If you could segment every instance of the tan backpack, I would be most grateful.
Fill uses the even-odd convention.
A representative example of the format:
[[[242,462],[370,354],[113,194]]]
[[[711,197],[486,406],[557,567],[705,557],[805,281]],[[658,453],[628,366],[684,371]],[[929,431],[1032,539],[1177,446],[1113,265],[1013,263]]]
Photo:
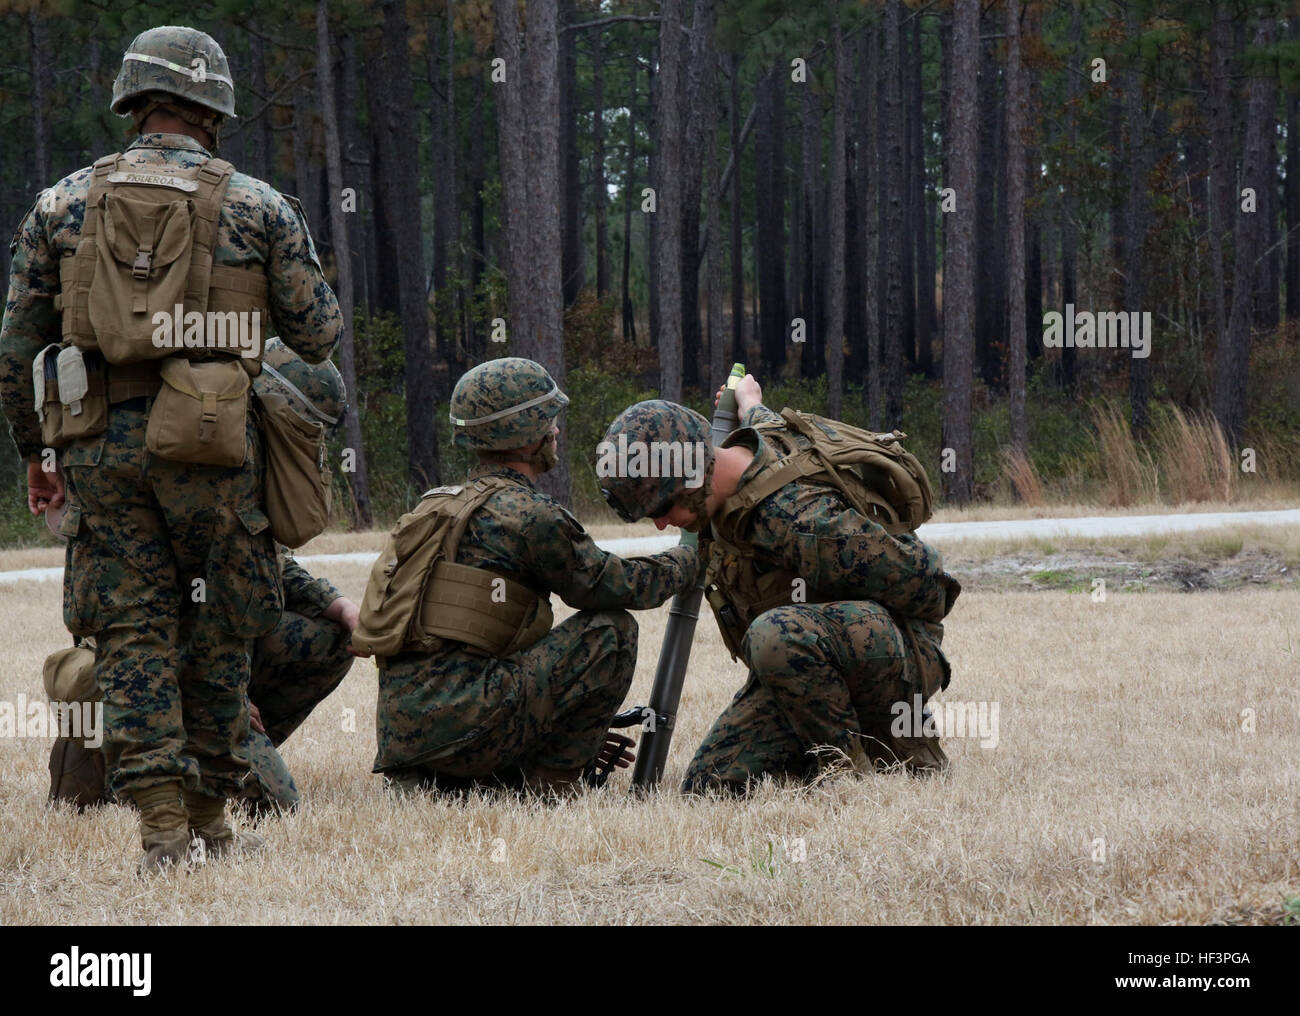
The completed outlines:
[[[753,428],[766,440],[777,463],[726,501],[719,516],[722,530],[740,531],[734,522],[789,482],[800,480],[828,485],[838,489],[859,513],[881,525],[891,536],[915,530],[932,516],[935,496],[923,465],[900,445],[904,432],[875,433],[812,414],[787,408],[781,411],[781,422],[766,422]],[[810,446],[802,448],[794,434],[805,436]]]
[[[550,630],[553,618],[549,600],[510,578],[486,570],[454,563],[459,543],[473,513],[495,492],[512,481],[487,475],[466,485],[439,487],[427,492],[416,509],[400,518],[372,570],[360,609],[360,619],[351,643],[360,653],[384,658],[408,651],[435,651],[448,639],[494,656],[505,656],[533,644]]]
[[[63,340],[84,349],[98,349],[110,364],[125,364],[177,355],[205,358],[213,355],[212,348],[184,348],[180,334],[182,322],[173,320],[166,345],[155,342],[159,313],[172,318],[178,306],[184,312],[266,312],[267,280],[260,268],[213,267],[213,252],[222,203],[235,167],[217,158],[190,169],[147,170],[128,167],[119,153],[94,163],[80,239],[74,256],[60,261]]]

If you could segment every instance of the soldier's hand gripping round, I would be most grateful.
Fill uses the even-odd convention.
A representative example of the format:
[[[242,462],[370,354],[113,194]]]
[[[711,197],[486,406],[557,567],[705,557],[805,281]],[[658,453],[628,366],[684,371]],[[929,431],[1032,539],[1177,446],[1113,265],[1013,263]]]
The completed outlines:
[[[573,515],[534,487],[534,480],[556,460],[557,416],[568,400],[542,366],[526,359],[504,358],[479,365],[460,378],[450,404],[455,444],[477,451],[479,462],[463,483],[429,491],[415,511],[401,518],[370,578],[353,644],[359,652],[376,654],[379,666],[376,772],[388,774],[397,786],[462,786],[471,781],[546,791],[569,791],[604,747],[608,725],[633,680],[638,627],[625,608],[654,608],[696,580],[700,562],[694,550],[679,548],[645,558],[623,559],[599,549]],[[579,612],[554,628],[549,597],[553,592]]]
[[[76,635],[94,636],[107,739],[118,758],[113,787],[142,807],[143,866],[151,871],[178,862],[193,832],[219,852],[256,844],[232,835],[223,810],[247,768],[249,641],[274,629],[283,609],[280,573],[262,506],[262,449],[248,406],[248,377],[257,372],[264,336],[273,333],[313,364],[330,356],[342,322],[297,203],[214,156],[224,121],[236,115],[234,85],[226,57],[214,39],[192,28],[169,26],[144,31],[130,43],[113,87],[112,112],[131,117],[140,136],[123,152],[105,156],[42,192],[14,237],[11,279],[0,337],[0,396],[19,453],[31,462],[46,462],[45,448],[58,448],[68,507],[59,529],[68,539],[64,620]],[[178,341],[197,320],[202,342]],[[55,503],[40,484],[33,484],[33,501]]]
[[[942,624],[961,587],[943,571],[939,555],[912,532],[929,515],[929,486],[919,465],[896,444],[901,434],[875,435],[788,409],[778,415],[762,405],[759,384],[748,375],[736,390],[742,426],[717,448],[705,494],[678,481],[620,478],[608,479],[602,493],[627,521],[650,516],[662,530],[667,524],[703,531],[710,546],[706,592],[729,650],[749,667],[749,680],[710,730],[688,768],[684,790],[744,789],[750,780],[769,774],[808,779],[831,766],[846,763],[858,773],[899,765],[916,774],[940,771],[949,764],[936,738],[895,723],[899,702],[911,707],[949,684],[950,668],[940,648]],[[628,408],[613,422],[604,440],[653,443],[678,440],[699,430],[697,413],[657,399]],[[871,471],[820,468],[829,456],[848,463],[869,461],[890,469],[889,498],[866,488]]]

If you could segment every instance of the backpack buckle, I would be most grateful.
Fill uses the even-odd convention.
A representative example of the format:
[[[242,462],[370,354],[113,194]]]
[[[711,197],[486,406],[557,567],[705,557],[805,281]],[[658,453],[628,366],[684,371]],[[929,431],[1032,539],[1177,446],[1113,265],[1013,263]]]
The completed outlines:
[[[138,280],[147,280],[151,270],[152,250],[138,247],[132,267],[132,276]]]

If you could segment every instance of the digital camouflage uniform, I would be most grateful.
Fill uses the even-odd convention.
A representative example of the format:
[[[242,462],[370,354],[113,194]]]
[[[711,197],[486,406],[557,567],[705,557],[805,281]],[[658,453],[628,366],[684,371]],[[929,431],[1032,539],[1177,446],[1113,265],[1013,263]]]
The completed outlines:
[[[300,794],[278,749],[304,721],[315,707],[334,691],[351,668],[354,657],[348,652],[349,630],[323,616],[325,609],[343,594],[328,580],[312,576],[287,552],[283,553],[284,612],[276,629],[254,642],[248,698],[258,707],[265,733],[250,730],[245,743],[250,765],[240,797],[254,806],[272,805],[286,810],[299,804]]]
[[[813,749],[827,745],[854,760],[861,758],[865,733],[867,756],[881,757],[892,717],[890,707],[917,694],[927,697],[948,684],[949,666],[941,650],[942,623],[960,587],[943,572],[940,555],[911,532],[896,537],[852,509],[837,490],[793,481],[763,500],[753,511],[750,541],[756,550],[753,566],[760,573],[784,569],[805,580],[808,601],[775,607],[759,615],[745,633],[742,650],[751,675],[745,685],[715,722],[688,767],[683,789],[690,792],[714,786],[735,789],[766,773],[805,777],[820,766]],[[738,491],[761,471],[769,457],[760,435],[745,430],[732,439],[756,454],[740,478]],[[740,421],[745,428],[780,417],[762,405],[749,409]]]
[[[168,462],[145,452],[146,406],[137,399],[110,407],[107,434],[75,442],[61,453],[69,507],[60,530],[68,539],[64,619],[72,632],[97,638],[97,675],[104,693],[107,738],[121,754],[114,790],[137,791],[180,778],[189,789],[224,798],[236,793],[249,762],[243,747],[248,731],[249,640],[269,633],[280,620],[283,590],[262,504],[260,441],[250,413],[247,427],[248,455],[241,467],[225,468]],[[336,299],[323,277],[300,207],[263,182],[236,172],[222,204],[213,264],[235,267],[261,264],[269,282],[269,314],[280,337],[310,363],[329,357],[342,327]],[[91,174],[89,166],[70,175],[42,194],[15,234],[10,284],[0,340],[0,395],[20,454],[34,462],[42,447],[30,380],[32,360],[41,348],[60,339],[60,320],[52,300],[59,291],[59,259],[75,252]],[[125,152],[126,168],[159,171],[197,166],[211,157],[197,141],[180,134],[150,134],[139,137]]]
[[[553,592],[578,611],[529,648],[501,660],[452,641],[439,653],[410,653],[386,659],[379,673],[376,773],[418,767],[442,777],[492,779],[515,786],[533,770],[579,770],[597,755],[610,720],[629,690],[636,662],[637,624],[624,608],[643,609],[657,606],[694,582],[699,560],[694,551],[679,547],[647,558],[622,559],[600,549],[570,513],[536,489],[526,476],[508,467],[484,464],[471,471],[469,481],[489,473],[510,480],[510,487],[493,494],[471,519],[459,547],[456,561],[509,576],[543,597]]]
[[[553,420],[567,400],[540,364],[514,357],[480,364],[460,379],[453,394],[451,420],[457,444],[475,449],[485,461],[471,471],[466,486],[487,478],[500,484],[469,517],[453,563],[506,577],[544,600],[554,593],[579,612],[521,650],[500,657],[450,637],[434,639],[430,651],[409,651],[379,659],[376,772],[388,773],[403,787],[423,782],[453,787],[473,780],[547,790],[570,785],[600,750],[610,721],[634,678],[637,624],[623,608],[653,608],[696,581],[700,561],[694,549],[678,548],[646,558],[623,559],[599,549],[571,513],[536,489],[528,477],[503,463],[521,458],[545,470],[554,459]],[[518,453],[544,439],[538,452]]]
[[[250,729],[244,743],[250,769],[243,778],[240,798],[255,809],[270,807],[288,810],[300,803],[300,793],[278,749],[321,701],[333,692],[350,668],[354,658],[348,651],[349,629],[322,616],[330,604],[342,595],[330,581],[310,575],[287,550],[282,554],[285,609],[277,628],[252,643],[249,700],[258,707],[265,733]],[[109,789],[106,784],[93,789],[74,772],[61,776],[62,748],[55,744],[51,771],[62,791],[54,795],[86,806],[103,800]],[[97,767],[102,774],[108,768],[107,759]],[[108,746],[100,750],[107,756]]]

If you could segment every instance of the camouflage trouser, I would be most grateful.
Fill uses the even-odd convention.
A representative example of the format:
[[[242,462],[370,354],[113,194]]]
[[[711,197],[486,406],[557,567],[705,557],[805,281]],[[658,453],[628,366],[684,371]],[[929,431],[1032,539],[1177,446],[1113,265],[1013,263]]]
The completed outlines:
[[[377,724],[379,752],[374,771],[489,782],[518,787],[535,769],[578,770],[598,755],[611,718],[627,694],[635,671],[637,624],[625,610],[577,612],[528,649],[503,659],[489,659],[459,650],[437,655],[411,654],[393,658],[381,672]]]
[[[145,448],[146,413],[126,404],[111,407],[107,434],[74,443],[63,454],[69,506],[59,531],[68,538],[64,599],[65,624],[74,634],[96,637],[96,677],[104,694],[106,738],[118,761],[111,785],[119,795],[180,778],[188,788],[219,796],[234,796],[249,763],[243,747],[248,731],[249,640],[272,631],[281,616],[282,592],[279,564],[261,507],[260,442],[251,418],[246,424],[250,451],[243,466],[226,468],[175,463],[150,455]]]
[[[354,658],[347,651],[351,632],[324,617],[311,617],[286,610],[277,629],[255,642],[248,698],[258,707],[265,733],[250,730],[245,746],[251,766],[240,797],[253,805],[270,804],[286,810],[299,804],[299,792],[277,748],[301,725],[314,708],[337,687],[349,670]]]
[[[742,647],[750,672],[749,680],[712,726],[689,766],[682,790],[693,793],[714,786],[736,790],[766,773],[804,778],[818,767],[811,749],[827,745],[849,754],[863,732],[888,721],[892,704],[905,699],[908,691],[906,646],[902,635],[885,608],[871,601],[845,601],[824,604],[778,607],[759,615],[747,630]]]

